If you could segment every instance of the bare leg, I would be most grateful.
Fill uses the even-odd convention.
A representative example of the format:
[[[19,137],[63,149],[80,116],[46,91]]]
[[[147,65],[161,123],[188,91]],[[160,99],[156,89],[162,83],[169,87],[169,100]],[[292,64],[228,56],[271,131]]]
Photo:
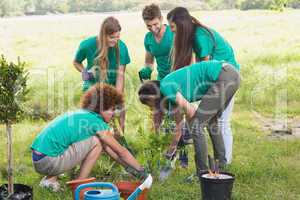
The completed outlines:
[[[97,141],[96,145],[91,150],[83,161],[80,167],[80,172],[78,178],[79,179],[83,179],[88,177],[93,167],[98,159],[100,155],[102,150],[102,146],[101,143],[97,137],[93,136],[93,139]]]

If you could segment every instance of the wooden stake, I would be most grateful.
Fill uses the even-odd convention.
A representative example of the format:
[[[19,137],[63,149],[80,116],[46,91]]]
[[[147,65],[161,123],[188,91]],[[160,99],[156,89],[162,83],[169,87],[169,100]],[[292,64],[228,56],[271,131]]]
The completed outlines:
[[[13,158],[12,145],[12,128],[10,123],[8,122],[6,123],[7,137],[7,149],[8,167],[7,169],[8,173],[8,190],[9,196],[13,194],[14,193],[13,182],[13,169],[12,162]]]

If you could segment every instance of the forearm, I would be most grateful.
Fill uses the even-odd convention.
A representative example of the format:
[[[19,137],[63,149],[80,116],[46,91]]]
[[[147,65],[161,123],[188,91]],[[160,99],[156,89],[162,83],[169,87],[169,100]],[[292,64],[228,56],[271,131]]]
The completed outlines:
[[[112,132],[110,131],[99,131],[97,133],[102,143],[111,149],[116,155],[112,154],[116,160],[120,159],[120,161],[118,162],[125,164],[123,165],[129,166],[137,170],[141,170],[142,168],[140,164],[138,162],[131,154],[128,150],[120,145],[113,136]]]
[[[124,151],[120,154],[119,153],[119,157],[122,163],[123,161],[127,167],[128,166],[129,166],[139,171],[140,169],[141,171],[142,167],[138,162],[131,154],[127,149]]]
[[[77,71],[82,72],[84,69],[84,67],[82,63],[78,63],[77,61],[73,61],[73,65]]]
[[[121,77],[119,76],[116,83],[116,88],[118,92],[123,93],[124,89],[124,77],[123,76]]]
[[[173,109],[175,118],[176,126],[175,133],[173,137],[172,143],[171,144],[171,148],[174,147],[176,147],[182,135],[183,118],[183,117],[179,108],[177,107],[176,107]]]
[[[159,129],[162,123],[163,119],[163,112],[162,112],[158,110],[153,110],[153,127],[155,132],[158,133],[159,131]]]
[[[182,93],[177,92],[176,97],[176,101],[177,105],[185,111],[186,115],[186,116],[188,119],[188,120],[192,119],[192,118],[196,112],[197,108],[192,104],[185,99],[181,94]]]
[[[107,154],[114,160],[120,164],[124,167],[127,167],[127,164],[121,159],[119,157],[111,148],[106,145],[104,145],[104,149]]]
[[[125,66],[119,66],[118,74],[116,84],[116,88],[118,92],[122,93],[124,92],[124,88],[125,76],[124,77],[125,71]]]
[[[154,60],[154,57],[148,52],[146,52],[145,59],[145,61],[144,66],[150,67],[153,71]]]

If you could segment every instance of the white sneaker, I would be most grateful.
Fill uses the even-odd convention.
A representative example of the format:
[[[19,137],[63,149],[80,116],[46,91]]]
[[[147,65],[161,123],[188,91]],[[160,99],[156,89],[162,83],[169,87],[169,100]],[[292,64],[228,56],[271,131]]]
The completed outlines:
[[[44,178],[40,181],[39,185],[40,187],[49,189],[55,192],[61,191],[60,190],[60,184],[56,181],[50,181],[47,179],[45,178],[47,177],[42,177]]]

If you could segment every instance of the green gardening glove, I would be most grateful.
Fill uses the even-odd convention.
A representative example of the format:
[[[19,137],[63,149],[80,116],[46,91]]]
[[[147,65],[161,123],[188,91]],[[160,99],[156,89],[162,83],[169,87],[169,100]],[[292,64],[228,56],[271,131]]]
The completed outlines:
[[[151,79],[151,75],[152,71],[151,67],[145,66],[147,67],[143,67],[139,72],[139,74],[140,78],[144,80]]]

